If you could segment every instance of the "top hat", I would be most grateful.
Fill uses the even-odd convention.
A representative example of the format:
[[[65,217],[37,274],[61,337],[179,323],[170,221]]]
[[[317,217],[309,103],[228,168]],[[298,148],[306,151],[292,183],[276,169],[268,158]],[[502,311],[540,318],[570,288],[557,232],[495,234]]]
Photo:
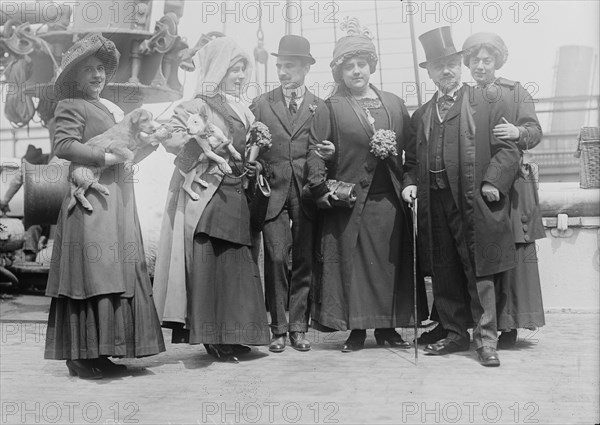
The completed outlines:
[[[309,41],[305,38],[300,36],[292,35],[286,35],[281,38],[279,45],[278,53],[270,53],[274,56],[288,56],[306,58],[310,64],[314,64],[316,62],[310,53],[310,45]]]
[[[451,34],[451,28],[448,26],[444,26],[427,32],[418,37],[424,49],[426,56],[426,61],[419,64],[420,68],[426,68],[428,63],[444,58],[462,53],[462,51],[457,51],[454,45]]]

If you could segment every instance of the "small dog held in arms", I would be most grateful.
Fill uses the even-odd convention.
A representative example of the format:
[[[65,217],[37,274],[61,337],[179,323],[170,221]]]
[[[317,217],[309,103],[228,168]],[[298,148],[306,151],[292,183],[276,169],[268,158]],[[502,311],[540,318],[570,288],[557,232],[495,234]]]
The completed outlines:
[[[228,139],[219,127],[208,122],[206,117],[199,114],[191,114],[186,123],[188,134],[194,137],[196,142],[190,141],[191,148],[185,149],[183,155],[191,155],[195,158],[182,159],[181,163],[186,162],[191,165],[186,166],[182,166],[176,161],[179,171],[184,178],[182,189],[189,195],[192,200],[198,200],[199,196],[193,190],[191,186],[194,181],[204,187],[208,187],[208,183],[199,177],[196,172],[196,167],[205,157],[215,162],[220,170],[226,174],[231,174],[232,171],[226,159],[215,153],[216,150],[226,149],[234,160],[239,161],[242,159],[241,155],[232,144],[232,140]],[[200,149],[196,149],[195,144],[199,145]]]
[[[123,120],[103,133],[87,141],[85,145],[102,147],[107,152],[112,153],[118,156],[127,166],[131,166],[136,152],[141,148],[150,144],[157,144],[169,137],[170,133],[167,128],[157,132],[159,125],[153,121],[152,114],[144,109],[138,108],[126,115]],[[78,200],[87,211],[92,212],[93,208],[85,196],[86,191],[91,188],[106,196],[110,194],[107,187],[99,183],[101,172],[109,166],[95,167],[72,163],[69,172],[69,178],[71,190],[71,199],[67,210],[72,211]]]

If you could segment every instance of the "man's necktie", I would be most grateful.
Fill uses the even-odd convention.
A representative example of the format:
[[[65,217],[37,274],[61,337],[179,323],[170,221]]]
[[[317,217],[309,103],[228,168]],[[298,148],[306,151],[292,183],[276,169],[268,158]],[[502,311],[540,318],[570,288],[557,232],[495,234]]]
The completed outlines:
[[[298,109],[298,105],[296,101],[296,96],[297,98],[296,92],[292,92],[291,95],[291,97],[289,105],[289,109],[292,115],[293,115],[296,113]]]
[[[454,103],[455,102],[453,97],[448,95],[443,95],[445,96],[441,96],[438,100],[438,108],[440,117],[442,121],[444,120],[447,113]]]

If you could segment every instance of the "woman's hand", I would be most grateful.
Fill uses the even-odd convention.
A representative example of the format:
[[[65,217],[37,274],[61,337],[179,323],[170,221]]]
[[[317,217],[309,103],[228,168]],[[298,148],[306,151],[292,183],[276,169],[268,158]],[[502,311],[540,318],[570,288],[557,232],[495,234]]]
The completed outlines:
[[[500,194],[498,189],[491,184],[487,182],[486,182],[482,184],[481,192],[483,196],[488,202],[492,202],[499,201],[500,199]]]
[[[332,192],[329,192],[317,199],[316,198],[316,202],[317,208],[322,209],[331,209],[332,207],[331,202],[330,204],[330,199],[336,200],[340,199]]]
[[[103,154],[105,155],[105,164],[106,166],[110,166],[118,164],[124,162],[121,158],[116,155],[112,153],[108,153]]]
[[[316,151],[317,155],[318,155],[326,161],[331,159],[333,156],[335,152],[335,145],[331,142],[327,140],[323,140],[323,141],[317,144],[316,147]]]
[[[410,185],[406,187],[403,190],[401,195],[404,201],[412,205],[414,200],[417,196],[417,186],[415,185]]]
[[[257,161],[251,161],[246,163],[245,168],[248,177],[253,178],[257,176],[262,172],[263,168],[261,163]]]
[[[493,132],[494,136],[502,140],[510,140],[517,141],[520,137],[520,133],[518,128],[514,125],[510,123],[503,117],[504,124],[499,124],[494,127]]]

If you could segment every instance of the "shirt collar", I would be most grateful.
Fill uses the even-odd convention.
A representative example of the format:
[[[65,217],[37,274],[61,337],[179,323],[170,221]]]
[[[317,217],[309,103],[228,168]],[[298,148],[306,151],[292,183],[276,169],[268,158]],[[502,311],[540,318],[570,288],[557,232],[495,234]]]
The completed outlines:
[[[296,98],[300,98],[304,97],[306,91],[306,87],[303,83],[303,85],[296,88],[290,89],[285,88],[282,86],[283,93],[284,97],[289,98],[291,98],[293,92],[297,93],[296,94]]]

